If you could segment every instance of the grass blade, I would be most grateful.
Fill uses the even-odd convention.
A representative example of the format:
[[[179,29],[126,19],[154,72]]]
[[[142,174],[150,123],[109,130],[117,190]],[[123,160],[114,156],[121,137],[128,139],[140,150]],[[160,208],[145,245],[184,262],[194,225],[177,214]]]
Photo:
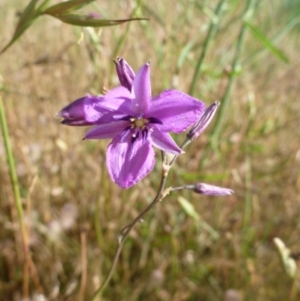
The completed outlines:
[[[120,24],[131,21],[146,20],[148,19],[143,18],[134,18],[115,20],[110,20],[106,19],[106,20],[102,19],[94,18],[87,15],[71,14],[67,14],[69,15],[63,15],[55,16],[53,17],[57,18],[63,22],[66,23],[73,25],[81,26],[98,27],[112,26]]]
[[[75,10],[77,10],[95,1],[96,0],[71,0],[69,1],[68,1],[54,5],[46,9],[44,13],[46,14],[55,15],[60,15],[70,13]]]
[[[288,57],[284,54],[284,52],[274,45],[274,43],[264,35],[264,33],[257,27],[253,25],[249,22],[245,22],[245,24],[247,27],[251,32],[256,39],[261,42],[266,49],[267,49],[278,58],[283,61],[283,62],[288,63],[289,61]]]
[[[39,0],[32,0],[25,9],[22,14],[17,24],[14,35],[13,36],[9,43],[1,50],[0,54],[4,53],[25,31],[33,22],[38,16],[39,14],[36,13],[35,7]]]

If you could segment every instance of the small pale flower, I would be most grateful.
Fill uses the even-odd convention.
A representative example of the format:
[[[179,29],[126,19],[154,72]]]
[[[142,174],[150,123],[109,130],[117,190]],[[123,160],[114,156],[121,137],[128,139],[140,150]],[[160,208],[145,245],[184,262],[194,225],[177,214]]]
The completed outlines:
[[[130,66],[121,58],[115,63],[121,86],[110,91],[103,97],[89,95],[74,102],[62,109],[59,115],[65,119],[61,122],[68,125],[83,125],[92,124],[96,126],[88,131],[85,137],[87,139],[113,139],[107,148],[106,161],[108,171],[113,181],[123,188],[128,188],[134,185],[147,175],[154,168],[154,146],[166,152],[177,155],[181,153],[181,149],[176,144],[169,133],[180,133],[196,122],[204,111],[204,104],[188,95],[176,90],[167,90],[155,97],[151,97],[150,67],[149,63],[142,66],[135,76]]]

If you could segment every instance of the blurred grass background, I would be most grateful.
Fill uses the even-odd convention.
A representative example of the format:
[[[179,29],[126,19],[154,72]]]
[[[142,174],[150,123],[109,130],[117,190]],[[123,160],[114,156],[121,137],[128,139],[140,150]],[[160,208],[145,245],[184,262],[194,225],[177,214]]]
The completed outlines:
[[[285,273],[273,241],[274,236],[281,238],[295,258],[299,257],[300,179],[300,163],[299,40],[300,0],[272,1],[252,1],[253,6],[246,16],[244,12],[248,1],[224,0],[217,27],[210,41],[193,94],[207,104],[223,99],[231,76],[233,84],[218,137],[212,138],[215,122],[181,156],[172,170],[168,182],[169,186],[205,182],[235,189],[235,196],[218,198],[195,195],[188,192],[173,193],[148,214],[143,222],[134,229],[124,247],[116,273],[100,300],[227,300],[299,300],[299,282]],[[69,300],[88,300],[107,274],[114,252],[120,229],[134,218],[154,197],[159,183],[160,157],[157,151],[157,168],[138,185],[128,190],[121,190],[111,182],[105,167],[105,148],[109,141],[81,141],[87,129],[62,126],[55,115],[62,107],[87,93],[98,94],[119,84],[112,60],[118,56],[124,57],[135,70],[150,59],[153,96],[171,87],[187,93],[190,89],[196,67],[212,20],[217,20],[214,11],[220,1],[169,0],[152,2],[128,0],[124,1],[98,1],[84,10],[95,11],[108,18],[149,17],[149,21],[136,22],[98,30],[70,26],[50,17],[40,17],[17,43],[0,57],[0,92],[4,103],[24,209],[25,223],[29,230],[29,258],[25,254],[8,170],[3,140],[0,136],[0,300]],[[29,2],[24,0],[0,2],[0,25],[1,47],[11,39],[18,14]],[[245,38],[238,63],[232,71],[232,63],[236,57],[236,43],[242,26],[245,26]],[[192,215],[180,205],[179,196],[194,206]],[[244,25],[245,17],[253,28]],[[184,136],[176,138],[179,144]],[[259,40],[259,33],[266,35]]]

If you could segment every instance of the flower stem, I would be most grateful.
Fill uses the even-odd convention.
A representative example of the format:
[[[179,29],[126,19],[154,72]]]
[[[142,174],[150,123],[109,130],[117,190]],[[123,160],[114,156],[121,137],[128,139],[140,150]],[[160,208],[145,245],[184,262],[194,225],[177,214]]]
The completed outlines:
[[[103,292],[109,283],[115,271],[118,261],[120,255],[123,248],[125,242],[129,235],[131,231],[138,222],[143,219],[143,218],[153,207],[167,195],[167,192],[164,191],[167,178],[169,169],[169,166],[165,166],[165,155],[166,154],[162,153],[163,160],[163,166],[162,171],[161,178],[157,194],[151,203],[139,214],[136,217],[133,221],[121,229],[120,233],[118,237],[118,245],[114,256],[113,261],[108,274],[101,285],[94,294],[91,301],[95,301]]]

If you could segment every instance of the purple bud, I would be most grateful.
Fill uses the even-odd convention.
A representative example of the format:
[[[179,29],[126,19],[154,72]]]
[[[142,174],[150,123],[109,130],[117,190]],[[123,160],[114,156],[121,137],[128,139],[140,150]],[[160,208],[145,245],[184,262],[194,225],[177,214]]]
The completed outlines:
[[[113,61],[115,62],[117,74],[119,78],[120,84],[126,88],[130,91],[131,91],[133,81],[135,77],[135,73],[134,72],[128,63],[122,58],[117,58],[117,61]]]
[[[98,13],[94,12],[90,12],[87,17],[90,19],[102,19],[103,17]]]
[[[212,105],[207,108],[201,116],[197,123],[195,123],[187,135],[189,139],[193,140],[194,139],[195,139],[204,131],[211,121],[219,105],[219,102],[214,102]]]
[[[95,124],[95,122],[101,118],[103,114],[102,114],[95,109],[96,105],[101,101],[101,97],[88,95],[76,100],[62,109],[57,115],[65,119],[60,123],[72,126],[80,126],[91,125]]]
[[[193,191],[196,193],[205,195],[222,196],[228,195],[232,195],[234,192],[233,190],[212,185],[203,183],[199,183],[195,185],[193,185]]]

